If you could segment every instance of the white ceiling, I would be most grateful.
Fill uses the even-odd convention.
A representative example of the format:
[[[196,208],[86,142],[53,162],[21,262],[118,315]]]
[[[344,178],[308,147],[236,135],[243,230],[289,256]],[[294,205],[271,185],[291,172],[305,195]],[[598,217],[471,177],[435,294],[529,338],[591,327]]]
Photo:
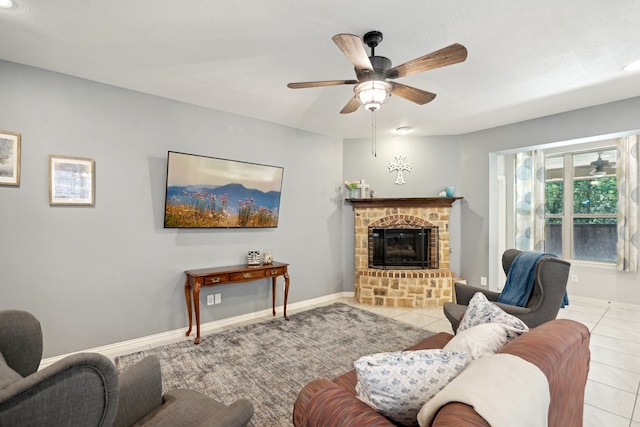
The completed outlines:
[[[351,86],[293,89],[285,87],[290,82],[355,78],[353,67],[330,38],[337,33],[363,34],[371,30],[381,30],[385,39],[376,49],[376,55],[387,56],[395,66],[454,43],[464,44],[470,54],[465,62],[396,80],[437,94],[435,101],[421,106],[394,96],[376,113],[378,135],[386,135],[399,126],[412,126],[414,135],[460,134],[640,95],[640,72],[626,73],[620,69],[629,62],[640,59],[640,0],[325,0],[321,1],[285,0],[14,0],[15,8],[0,11],[0,58],[133,90],[328,135],[347,138],[371,136],[371,114],[363,109],[348,115],[338,113],[353,94]]]

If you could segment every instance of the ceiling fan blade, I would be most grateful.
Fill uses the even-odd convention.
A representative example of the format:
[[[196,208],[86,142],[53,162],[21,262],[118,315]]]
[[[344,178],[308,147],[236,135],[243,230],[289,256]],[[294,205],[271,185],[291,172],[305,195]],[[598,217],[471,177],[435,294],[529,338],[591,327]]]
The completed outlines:
[[[418,104],[422,105],[427,103],[433,100],[436,96],[436,94],[402,84],[394,82],[390,82],[392,86],[391,93]]]
[[[303,88],[320,87],[329,86],[346,85],[359,83],[357,80],[330,80],[328,81],[301,82],[290,83],[286,86],[294,89]]]
[[[349,100],[349,101],[340,112],[342,114],[346,114],[354,112],[359,108],[360,104],[355,97],[354,97]]]
[[[374,71],[370,60],[359,37],[351,34],[336,34],[332,39],[335,43],[355,67],[358,72],[366,70],[372,72]]]
[[[398,78],[425,71],[462,62],[467,58],[467,49],[463,46],[459,44],[453,44],[444,48],[392,68],[387,71],[386,77],[392,79]]]

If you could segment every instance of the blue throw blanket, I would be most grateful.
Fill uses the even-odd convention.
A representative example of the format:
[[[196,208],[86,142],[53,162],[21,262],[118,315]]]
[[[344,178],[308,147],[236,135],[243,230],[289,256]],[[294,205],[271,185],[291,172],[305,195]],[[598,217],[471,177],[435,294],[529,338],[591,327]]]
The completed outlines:
[[[532,291],[534,283],[536,268],[538,261],[544,257],[555,257],[555,254],[527,251],[523,251],[515,257],[509,270],[506,282],[503,290],[499,296],[498,302],[522,307],[526,306]],[[568,305],[568,298],[566,290],[561,307]]]

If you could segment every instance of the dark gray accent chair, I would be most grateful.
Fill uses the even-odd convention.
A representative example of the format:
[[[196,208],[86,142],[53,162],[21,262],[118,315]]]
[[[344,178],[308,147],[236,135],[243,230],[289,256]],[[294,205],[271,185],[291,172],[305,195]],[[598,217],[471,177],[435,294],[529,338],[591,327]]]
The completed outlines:
[[[140,425],[159,426],[204,426],[237,427],[252,426],[253,406],[247,399],[239,399],[228,406],[200,393],[190,390],[173,390],[163,395],[159,359],[153,356],[147,357],[119,375],[115,366],[109,358],[97,353],[81,353],[70,355],[38,371],[43,351],[42,329],[39,321],[28,312],[16,310],[0,310],[0,426],[136,426]]]
[[[537,263],[533,288],[526,306],[522,307],[498,303],[499,292],[490,291],[483,287],[478,287],[458,282],[454,283],[455,303],[445,303],[443,307],[445,316],[450,322],[455,333],[464,314],[470,300],[476,292],[481,292],[492,302],[506,312],[519,318],[530,328],[535,327],[550,320],[555,319],[561,307],[566,290],[570,267],[570,262],[554,257],[544,257]],[[509,249],[504,252],[502,259],[503,268],[507,276],[513,260],[522,251],[515,249]]]

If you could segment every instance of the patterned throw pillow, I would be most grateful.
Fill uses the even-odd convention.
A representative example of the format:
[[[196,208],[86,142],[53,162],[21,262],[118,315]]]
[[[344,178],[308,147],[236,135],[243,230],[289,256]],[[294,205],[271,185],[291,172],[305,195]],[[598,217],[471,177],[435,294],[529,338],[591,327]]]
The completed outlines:
[[[522,333],[527,332],[529,329],[525,323],[516,317],[507,313],[497,306],[489,301],[483,293],[478,292],[473,295],[457,330],[456,334],[479,324],[492,323],[503,323],[516,329],[507,332],[508,339],[512,340]]]
[[[495,353],[503,347],[510,340],[508,336],[509,332],[513,332],[517,334],[523,333],[520,330],[508,325],[500,323],[485,323],[469,328],[457,333],[443,348],[443,350],[459,352],[463,352],[467,354],[467,363],[484,356]]]
[[[356,390],[358,398],[395,422],[408,426],[417,426],[417,414],[423,405],[440,391],[464,369],[467,355],[463,353],[453,352],[436,349],[372,354],[361,358],[354,363],[358,381],[356,385]]]

